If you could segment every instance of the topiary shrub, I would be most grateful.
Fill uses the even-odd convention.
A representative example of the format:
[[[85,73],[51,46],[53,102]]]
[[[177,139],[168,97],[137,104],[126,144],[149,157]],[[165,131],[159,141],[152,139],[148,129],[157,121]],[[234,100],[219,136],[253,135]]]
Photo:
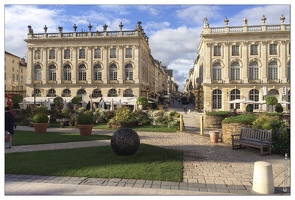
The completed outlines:
[[[283,108],[281,104],[279,103],[278,102],[275,106],[275,111],[279,113],[282,113],[283,112]]]
[[[253,105],[252,104],[248,104],[246,107],[246,112],[249,113],[253,113]]]
[[[88,114],[84,113],[81,113],[77,118],[77,124],[82,125],[94,124],[94,120],[92,116]]]
[[[32,119],[32,122],[35,123],[48,123],[49,118],[47,114],[43,113],[38,113],[34,115]]]
[[[147,97],[141,96],[139,98],[138,96],[137,103],[138,105],[147,106],[148,105],[148,101]]]
[[[226,117],[227,115],[228,117],[231,112],[229,111],[212,111],[210,112],[206,112],[206,115],[209,116],[225,116]]]

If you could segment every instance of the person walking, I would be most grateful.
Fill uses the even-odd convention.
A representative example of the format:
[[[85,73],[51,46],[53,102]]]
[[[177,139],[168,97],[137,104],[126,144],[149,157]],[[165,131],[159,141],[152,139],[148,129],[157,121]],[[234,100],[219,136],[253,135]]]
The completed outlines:
[[[5,107],[5,148],[11,148],[12,144],[11,146],[12,140],[11,135],[15,134],[14,133],[14,128],[16,128],[16,125],[14,123],[14,117],[11,113],[9,107]]]

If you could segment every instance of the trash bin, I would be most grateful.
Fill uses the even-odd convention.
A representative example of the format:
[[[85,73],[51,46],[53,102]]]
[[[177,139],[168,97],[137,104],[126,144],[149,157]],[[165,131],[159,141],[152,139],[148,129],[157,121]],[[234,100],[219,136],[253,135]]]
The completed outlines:
[[[212,143],[218,143],[219,135],[219,131],[209,131],[210,139]]]

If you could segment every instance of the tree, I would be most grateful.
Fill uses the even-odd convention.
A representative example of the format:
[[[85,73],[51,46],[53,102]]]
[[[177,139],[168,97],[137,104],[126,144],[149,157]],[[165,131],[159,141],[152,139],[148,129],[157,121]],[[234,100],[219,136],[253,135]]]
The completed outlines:
[[[272,107],[272,113],[273,111],[273,105],[276,105],[278,102],[277,98],[274,96],[268,96],[266,99],[266,104],[267,106],[271,105]]]
[[[55,97],[53,101],[54,104],[56,109],[62,108],[63,106],[63,98],[58,96],[59,97]]]
[[[23,100],[23,96],[19,95],[14,95],[11,100],[12,100],[13,106],[13,108],[19,108],[17,109],[21,108],[19,106],[19,102],[20,104]]]

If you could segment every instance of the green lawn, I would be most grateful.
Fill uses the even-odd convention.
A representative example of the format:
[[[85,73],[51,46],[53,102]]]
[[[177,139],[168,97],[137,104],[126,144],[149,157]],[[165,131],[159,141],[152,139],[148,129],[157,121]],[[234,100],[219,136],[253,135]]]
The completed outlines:
[[[98,135],[94,134],[90,136],[80,136],[79,131],[77,128],[77,132],[62,133],[60,132],[47,132],[44,134],[38,134],[33,131],[23,131],[15,130],[15,134],[13,135],[12,136],[12,144],[13,146],[24,145],[41,144],[54,143],[71,142],[80,141],[101,140],[110,140],[112,136],[102,135]]]
[[[50,150],[44,151],[17,153],[5,153],[5,174],[11,174],[45,175],[52,176],[67,176],[97,178],[117,178],[132,179],[155,180],[182,182],[182,152],[144,144],[140,144],[138,151],[134,154],[130,156],[120,156],[115,154],[110,146],[94,147],[71,149]]]

